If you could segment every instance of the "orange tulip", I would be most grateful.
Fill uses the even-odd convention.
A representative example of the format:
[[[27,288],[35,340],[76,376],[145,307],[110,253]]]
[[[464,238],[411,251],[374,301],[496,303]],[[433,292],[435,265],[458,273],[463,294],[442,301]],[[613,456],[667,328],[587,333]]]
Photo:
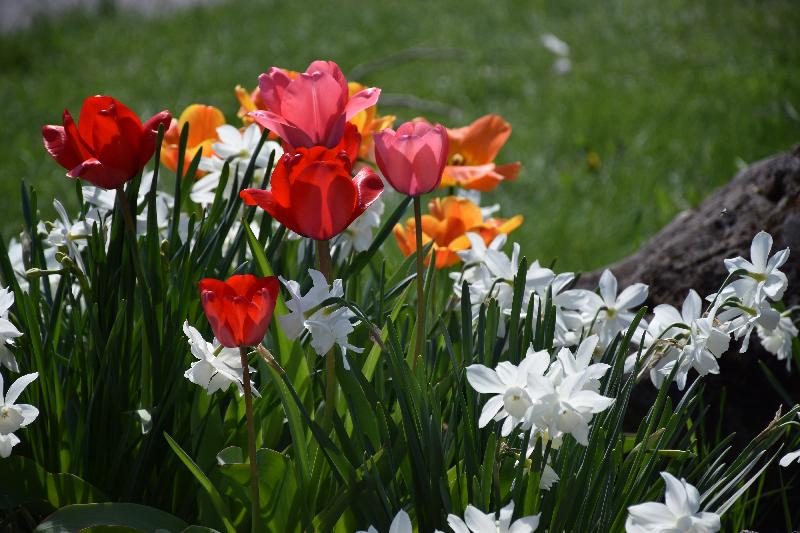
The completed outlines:
[[[359,158],[364,160],[374,161],[374,145],[372,134],[391,127],[396,117],[392,115],[380,116],[377,115],[377,105],[373,105],[361,111],[352,117],[349,122],[355,125],[361,136],[362,141],[359,150]],[[352,96],[367,88],[363,85],[356,82],[348,82],[349,95]]]
[[[521,214],[508,219],[493,219],[484,220],[479,206],[467,199],[453,196],[443,198],[435,198],[429,202],[429,214],[422,215],[423,244],[434,242],[433,248],[436,253],[436,268],[443,268],[455,265],[460,259],[456,252],[470,248],[470,241],[465,234],[471,231],[482,236],[487,245],[500,233],[507,234],[519,227],[524,220]],[[416,251],[415,222],[413,218],[409,218],[404,226],[398,223],[394,229],[394,235],[402,253],[407,257]],[[430,260],[430,255],[426,260],[426,265]]]
[[[468,126],[454,129],[448,129],[450,144],[448,164],[445,168],[443,177],[440,187],[458,186],[467,189],[472,189],[484,192],[492,190],[503,181],[516,179],[521,167],[519,162],[503,165],[496,165],[494,161],[498,153],[509,137],[512,130],[511,125],[498,115],[489,114],[481,117]]]
[[[174,172],[177,168],[180,136],[183,126],[188,123],[189,129],[185,153],[184,170],[188,167],[198,150],[202,150],[202,157],[210,157],[213,153],[212,144],[219,139],[215,128],[225,124],[225,119],[223,113],[215,107],[201,104],[192,104],[183,111],[177,121],[173,120],[163,139],[161,153],[161,162],[168,168]]]

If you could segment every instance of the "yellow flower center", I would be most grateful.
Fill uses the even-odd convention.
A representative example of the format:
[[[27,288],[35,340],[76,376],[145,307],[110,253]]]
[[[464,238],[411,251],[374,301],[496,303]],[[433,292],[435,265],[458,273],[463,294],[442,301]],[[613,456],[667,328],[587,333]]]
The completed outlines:
[[[464,165],[465,161],[466,161],[464,156],[463,155],[459,153],[455,153],[450,159],[450,164],[457,166],[462,165]]]

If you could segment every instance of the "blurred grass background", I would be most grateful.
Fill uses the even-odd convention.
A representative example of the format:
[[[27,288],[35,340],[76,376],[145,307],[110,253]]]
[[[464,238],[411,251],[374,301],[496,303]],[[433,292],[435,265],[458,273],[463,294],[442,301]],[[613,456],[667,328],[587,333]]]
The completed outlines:
[[[35,23],[31,28],[0,39],[0,209],[5,213],[2,228],[6,236],[21,229],[19,180],[36,184],[42,210],[49,214],[53,195],[75,202],[70,182],[41,147],[40,126],[58,122],[65,106],[77,114],[84,96],[99,93],[114,95],[145,118],[165,107],[177,114],[189,103],[200,102],[222,107],[230,123],[238,124],[234,85],[255,86],[258,74],[273,65],[302,71],[313,58],[336,60],[346,73],[362,73],[358,81],[383,88],[387,102],[404,100],[396,95],[409,95],[431,105],[420,109],[382,105],[381,110],[408,119],[421,114],[455,128],[489,112],[502,114],[515,129],[499,161],[523,161],[523,172],[517,182],[503,186],[483,202],[500,201],[503,215],[524,214],[527,222],[513,235],[528,256],[548,261],[558,258],[558,269],[587,269],[606,264],[632,251],[682,209],[698,204],[708,192],[725,183],[742,165],[789,148],[800,139],[800,9],[794,0],[730,1],[655,0],[478,2],[461,0],[430,2],[283,2],[235,0],[147,19],[106,7],[99,16],[72,12]],[[555,58],[539,41],[545,33],[553,33],[570,45],[573,71],[561,77],[552,71]],[[426,50],[407,61],[397,60],[408,49]]]

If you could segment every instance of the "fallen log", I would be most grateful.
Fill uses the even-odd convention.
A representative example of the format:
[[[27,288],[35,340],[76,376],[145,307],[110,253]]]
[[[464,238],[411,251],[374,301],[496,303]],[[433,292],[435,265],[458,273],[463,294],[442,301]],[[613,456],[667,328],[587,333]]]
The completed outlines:
[[[730,183],[714,192],[696,208],[681,213],[635,253],[609,266],[622,288],[638,281],[650,286],[647,306],[667,302],[679,308],[689,289],[694,288],[703,296],[717,291],[727,273],[723,262],[725,258],[739,256],[749,258],[752,238],[760,229],[769,232],[774,238],[773,253],[788,246],[791,250],[790,259],[781,269],[789,278],[789,287],[783,299],[787,306],[800,304],[800,145],[792,151],[776,155],[758,162],[741,171]],[[785,365],[763,349],[755,332],[748,351],[740,355],[736,344],[720,361],[720,374],[706,377],[704,402],[710,407],[706,419],[713,423],[706,427],[721,427],[722,433],[737,432],[737,443],[743,443],[757,435],[769,422],[780,405],[784,410],[792,404],[800,402],[800,368],[786,369]],[[633,402],[637,414],[629,422],[635,425],[654,399],[654,389],[648,383],[638,386]],[[603,269],[584,274],[579,280],[578,287],[595,289]]]

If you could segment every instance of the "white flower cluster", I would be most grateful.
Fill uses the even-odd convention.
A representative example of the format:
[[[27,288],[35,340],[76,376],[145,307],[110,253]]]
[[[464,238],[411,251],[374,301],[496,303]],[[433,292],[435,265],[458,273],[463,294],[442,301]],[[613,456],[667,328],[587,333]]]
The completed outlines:
[[[190,195],[191,200],[203,206],[207,206],[213,203],[225,163],[229,163],[229,175],[223,195],[225,199],[229,198],[235,181],[241,182],[247,168],[260,140],[261,132],[257,124],[252,124],[242,131],[231,125],[220,125],[216,130],[220,140],[212,145],[215,155],[201,158],[198,169],[208,173],[194,183]],[[271,153],[275,152],[274,162],[278,161],[283,152],[279,143],[272,141],[266,141],[259,152],[255,160],[255,171],[253,177],[253,184],[259,184],[264,180]]]
[[[45,265],[48,273],[51,290],[55,290],[59,281],[58,272],[62,267],[56,257],[56,252],[62,252],[72,260],[82,272],[86,270],[81,253],[85,248],[95,226],[102,235],[107,249],[110,242],[111,215],[116,201],[116,191],[92,186],[82,186],[82,198],[89,207],[83,216],[72,219],[59,199],[53,202],[58,218],[53,221],[38,223],[37,232],[43,237]],[[136,201],[136,215],[135,220],[137,236],[143,236],[147,234],[148,196],[154,175],[153,170],[143,173]],[[174,201],[173,196],[157,190],[155,201],[157,227],[162,236],[166,236],[171,218]],[[9,246],[9,259],[22,289],[27,290],[28,286],[23,245],[17,239],[11,239]],[[188,219],[182,214],[178,232],[182,238],[186,237]],[[72,292],[76,295],[80,287],[76,283]]]
[[[472,505],[468,505],[465,511],[464,519],[454,514],[449,514],[446,521],[454,533],[533,533],[539,525],[540,515],[523,516],[512,523],[514,505],[513,501],[500,510],[497,515],[484,513]],[[413,533],[413,527],[409,516],[404,510],[400,510],[391,523],[388,533]],[[358,531],[355,533],[379,533],[375,527],[371,526],[367,531]],[[438,529],[434,533],[443,533]]]
[[[785,249],[770,257],[772,237],[763,231],[756,235],[751,245],[751,261],[739,257],[724,260],[729,274],[738,273],[737,277],[720,291],[706,297],[710,308],[704,313],[702,309],[702,300],[696,291],[691,290],[684,301],[680,311],[671,305],[662,304],[655,307],[654,315],[644,335],[643,346],[646,350],[644,368],[649,370],[650,380],[657,387],[675,370],[675,382],[681,390],[685,387],[689,370],[694,369],[701,375],[719,373],[718,359],[729,349],[731,337],[742,340],[741,353],[747,350],[752,330],[756,330],[765,349],[790,365],[792,339],[799,335],[788,311],[781,314],[772,303],[781,299],[787,287],[787,277],[778,269],[788,260],[789,250]],[[637,356],[631,355],[625,363],[630,370]]]
[[[752,330],[756,330],[764,348],[790,367],[793,338],[799,335],[790,310],[780,312],[772,305],[781,299],[787,285],[787,277],[778,269],[788,260],[789,250],[785,249],[769,257],[773,237],[762,231],[753,240],[750,260],[739,257],[724,261],[729,272],[739,275],[718,293],[708,296],[709,308],[704,313],[702,299],[694,290],[689,292],[680,311],[667,304],[656,305],[651,321],[642,320],[632,341],[641,344],[646,356],[642,364],[656,388],[674,371],[679,389],[685,388],[689,370],[694,369],[701,375],[720,372],[717,361],[729,348],[731,337],[742,341],[741,352],[747,349]],[[600,276],[598,292],[568,288],[575,278],[573,273],[557,274],[535,261],[526,272],[521,314],[524,319],[532,299],[532,309],[538,314],[543,299],[549,290],[556,315],[554,345],[558,347],[571,346],[590,335],[598,335],[595,355],[602,353],[618,334],[626,332],[648,295],[648,286],[638,283],[619,291],[617,280],[609,269]],[[468,281],[474,321],[481,305],[493,298],[504,316],[511,315],[514,281],[519,265],[519,246],[515,243],[510,257],[502,251],[507,237],[500,235],[487,247],[478,234],[468,234],[472,247],[458,254],[465,263],[464,272],[451,274],[456,296],[461,299],[462,281]],[[634,367],[637,355],[631,355],[626,362],[627,372]],[[504,321],[500,322],[497,335],[505,335]]]
[[[518,243],[513,243],[513,251],[510,257],[501,250],[507,240],[504,234],[498,235],[487,248],[480,234],[466,233],[472,248],[457,253],[465,265],[464,273],[451,273],[450,278],[454,280],[454,292],[460,300],[463,280],[468,283],[473,314],[473,320],[477,321],[480,305],[492,299],[496,301],[503,316],[508,316],[512,313],[513,293],[513,283],[518,271],[520,250]],[[579,337],[577,333],[581,326],[580,315],[559,305],[561,293],[574,279],[574,273],[555,274],[551,269],[542,267],[536,260],[527,270],[521,312],[521,317],[525,318],[532,297],[534,313],[538,312],[542,299],[550,288],[556,308],[556,327],[554,343],[558,346],[568,346],[576,344]],[[501,321],[498,330],[498,337],[505,334],[505,322]]]
[[[307,332],[311,338],[311,346],[318,355],[324,355],[337,344],[343,349],[359,353],[364,350],[348,343],[348,335],[353,331],[356,324],[355,315],[349,308],[332,305],[321,306],[326,299],[343,297],[344,293],[341,279],[336,279],[330,287],[323,274],[317,270],[309,269],[309,274],[314,285],[303,296],[298,282],[280,277],[280,280],[292,296],[286,303],[289,313],[277,317],[283,330],[290,339],[297,339]]]
[[[598,336],[591,336],[582,342],[575,353],[566,348],[561,349],[552,362],[548,352],[530,349],[518,366],[506,361],[499,363],[494,370],[479,364],[470,365],[467,369],[467,378],[471,386],[479,393],[493,395],[485,404],[479,418],[479,427],[485,427],[491,420],[502,421],[501,435],[506,436],[518,425],[532,433],[532,440],[540,436],[558,446],[565,434],[570,434],[582,445],[588,445],[589,425],[594,415],[605,410],[613,404],[615,399],[599,395],[600,379],[610,367],[606,364],[592,363],[592,355],[598,342]]]

